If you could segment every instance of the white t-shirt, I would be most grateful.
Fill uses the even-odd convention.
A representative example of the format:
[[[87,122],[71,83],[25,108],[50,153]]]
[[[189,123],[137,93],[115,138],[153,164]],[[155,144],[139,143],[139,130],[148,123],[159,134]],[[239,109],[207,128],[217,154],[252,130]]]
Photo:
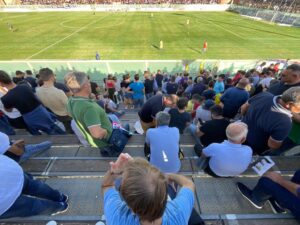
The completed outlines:
[[[210,168],[216,175],[224,177],[241,175],[239,174],[243,173],[247,169],[251,161],[252,157],[252,150],[248,145],[235,144],[226,140],[221,143],[214,143],[210,145],[203,149],[204,156],[210,157],[209,164]]]
[[[269,77],[267,77],[263,79],[258,83],[260,84],[264,87],[269,88],[270,84],[270,82],[275,78]]]
[[[22,168],[13,160],[3,155],[0,155],[0,210],[0,216],[4,213],[13,205],[16,200],[20,195],[22,191],[24,182],[24,176]]]
[[[203,107],[202,106],[198,106],[198,108],[196,110],[196,117],[195,115],[196,124],[198,123],[198,119],[200,119],[204,122],[212,120],[211,115],[211,114],[210,110],[203,109]]]
[[[13,108],[12,111],[13,112],[10,112],[6,111],[2,102],[1,99],[0,100],[0,110],[7,116],[11,119],[15,119],[21,117],[21,115],[19,111],[17,109]],[[2,97],[5,95],[1,92],[0,93],[0,99]]]
[[[9,137],[4,133],[0,132],[0,155],[2,155],[7,151],[10,146]],[[1,176],[0,178],[1,180]]]

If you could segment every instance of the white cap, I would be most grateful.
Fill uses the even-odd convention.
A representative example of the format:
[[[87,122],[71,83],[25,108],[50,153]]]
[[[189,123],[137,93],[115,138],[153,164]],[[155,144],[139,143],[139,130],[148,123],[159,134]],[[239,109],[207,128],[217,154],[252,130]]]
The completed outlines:
[[[139,120],[135,122],[134,127],[137,133],[142,134],[144,134],[144,131],[141,124]]]

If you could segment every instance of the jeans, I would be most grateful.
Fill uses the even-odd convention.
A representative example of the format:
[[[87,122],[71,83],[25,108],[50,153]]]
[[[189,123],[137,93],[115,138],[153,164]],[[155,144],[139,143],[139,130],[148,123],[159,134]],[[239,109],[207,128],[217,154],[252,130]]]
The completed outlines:
[[[30,158],[32,156],[38,153],[40,153],[51,148],[52,144],[52,142],[48,141],[47,141],[37,144],[27,145],[26,144],[24,152],[20,158],[19,163],[23,162]]]
[[[140,98],[142,99],[133,99],[134,107],[137,108],[141,108],[143,106],[144,102],[144,98]]]
[[[0,131],[8,135],[15,135],[15,131],[14,130],[11,126],[6,116],[2,115],[4,116],[0,116]]]
[[[273,198],[281,207],[289,209],[296,218],[300,219],[300,198],[296,196],[292,193],[277,183],[266,177],[261,177],[257,185],[255,187],[252,192],[252,197],[253,201],[263,204],[263,203],[271,198]],[[296,171],[296,172],[291,180],[291,182],[298,184],[300,184],[300,170]]]
[[[188,128],[187,129],[193,137],[195,141],[196,145],[202,145],[200,139],[197,135],[197,126],[193,124],[190,124]]]
[[[13,217],[23,217],[37,215],[48,215],[61,210],[65,208],[63,201],[63,195],[58,191],[53,189],[46,184],[38,180],[34,180],[30,174],[24,173],[24,182],[23,189],[21,194],[14,203],[5,213],[0,216],[0,219],[8,218]]]

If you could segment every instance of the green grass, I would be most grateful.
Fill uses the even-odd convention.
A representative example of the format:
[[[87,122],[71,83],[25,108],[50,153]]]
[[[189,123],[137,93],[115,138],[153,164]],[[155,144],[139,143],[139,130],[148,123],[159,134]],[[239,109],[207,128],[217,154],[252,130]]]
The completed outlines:
[[[250,20],[233,13],[225,12],[177,12],[155,13],[152,19],[149,12],[127,13],[98,13],[94,15],[90,12],[52,12],[50,13],[0,13],[0,60],[25,59],[94,59],[95,52],[99,51],[102,59],[196,59],[200,58],[215,59],[264,59],[287,58],[300,59],[300,28],[286,27]],[[208,40],[208,52],[204,55],[200,54],[204,39]],[[18,31],[11,32],[6,24],[11,22]],[[164,49],[159,51],[158,47],[161,39],[164,43]],[[186,25],[186,19],[190,19],[190,26]]]

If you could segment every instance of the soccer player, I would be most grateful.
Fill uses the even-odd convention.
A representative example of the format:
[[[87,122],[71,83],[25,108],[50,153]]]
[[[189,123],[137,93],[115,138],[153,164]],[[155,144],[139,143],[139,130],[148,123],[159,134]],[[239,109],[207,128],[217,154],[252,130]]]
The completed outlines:
[[[100,60],[100,55],[97,51],[95,57],[96,60]]]
[[[186,24],[189,25],[190,20],[188,19],[187,18]]]
[[[160,48],[162,51],[163,47],[163,41],[161,39],[160,44]]]
[[[206,52],[208,47],[208,44],[206,40],[205,40],[203,45],[202,54]]]

